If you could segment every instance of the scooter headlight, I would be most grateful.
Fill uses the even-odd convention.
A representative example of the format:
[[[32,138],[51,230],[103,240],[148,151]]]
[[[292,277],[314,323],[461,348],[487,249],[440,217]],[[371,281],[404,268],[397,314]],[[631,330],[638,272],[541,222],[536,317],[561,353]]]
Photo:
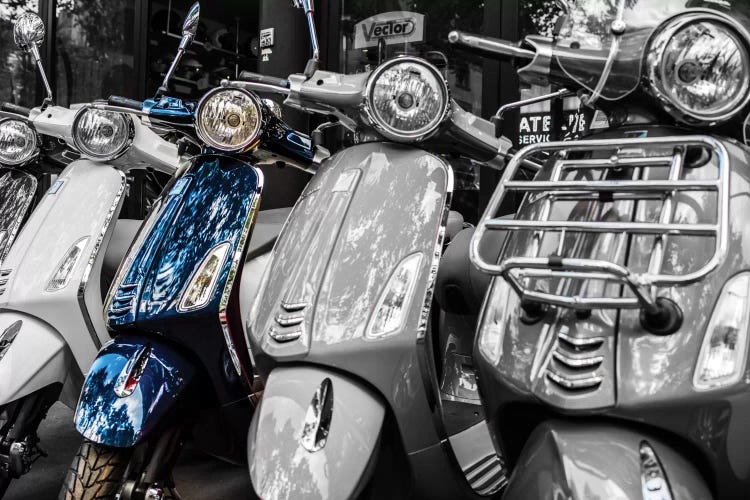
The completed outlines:
[[[258,138],[261,127],[261,109],[258,99],[252,94],[242,89],[232,88],[217,88],[204,96],[199,103],[196,110],[196,128],[198,136],[211,147],[223,151],[231,152],[242,151],[250,147]]]
[[[445,80],[437,68],[422,59],[413,57],[400,57],[384,63],[373,72],[366,87],[364,110],[366,118],[385,138],[400,142],[420,141],[430,136],[447,117],[449,109],[449,91]]]
[[[408,256],[401,261],[391,276],[378,301],[366,333],[366,337],[372,339],[378,339],[397,332],[404,324],[419,272],[422,259],[422,253],[416,253]]]
[[[74,145],[83,156],[96,160],[108,161],[117,158],[125,152],[132,142],[134,135],[134,125],[130,116],[122,113],[99,110],[92,108],[82,108],[76,115],[73,122],[72,133]]]
[[[179,310],[184,311],[188,311],[204,307],[209,301],[213,295],[219,275],[230,247],[230,242],[224,242],[213,248],[204,259],[191,279],[186,289],[183,293],[179,305]]]
[[[728,120],[742,110],[750,97],[750,59],[748,48],[747,32],[732,21],[713,14],[700,13],[680,16],[667,23],[651,41],[647,65],[651,92],[665,104],[665,109],[679,121],[691,124],[713,124]]]
[[[702,345],[695,370],[693,382],[696,389],[703,390],[719,388],[734,384],[740,379],[744,371],[747,350],[748,326],[750,315],[749,304],[750,300],[750,272],[744,272],[733,277],[725,285],[714,308]]]
[[[39,147],[37,135],[32,127],[25,121],[12,118],[0,121],[0,164],[9,165],[20,165],[26,163],[36,157],[39,153]]]

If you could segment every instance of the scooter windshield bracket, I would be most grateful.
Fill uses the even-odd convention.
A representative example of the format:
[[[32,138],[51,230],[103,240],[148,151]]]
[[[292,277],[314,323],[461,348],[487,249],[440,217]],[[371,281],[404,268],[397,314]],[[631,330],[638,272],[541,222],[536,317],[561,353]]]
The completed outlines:
[[[652,315],[659,314],[658,287],[686,286],[701,280],[724,260],[728,248],[729,177],[729,155],[723,143],[712,137],[695,135],[651,138],[592,140],[542,143],[525,147],[511,159],[472,238],[469,255],[474,265],[483,272],[505,278],[522,300],[581,310],[600,309],[642,309]],[[700,267],[674,266],[669,273],[663,270],[667,255],[667,238],[686,236],[712,242],[712,250]],[[625,262],[635,259],[622,258],[606,260],[597,256],[598,241],[606,236],[625,249],[640,237],[650,251],[639,265]],[[509,231],[497,263],[487,261],[480,253],[484,240],[490,231]],[[520,166],[528,159],[547,153],[550,161],[532,180],[515,180]],[[515,220],[495,216],[507,194],[526,195]],[[702,148],[710,157],[711,166],[696,175],[685,160],[692,148]],[[677,205],[689,196],[701,209],[701,216],[686,223],[684,217],[677,217]],[[628,217],[612,217],[614,203],[627,203]],[[586,292],[590,287],[609,292],[594,296]],[[566,211],[558,208],[563,203],[577,207]],[[513,244],[513,238],[522,238],[524,245]],[[593,281],[601,283],[599,287],[586,286]],[[550,218],[561,211],[562,217]],[[625,286],[612,288],[611,283]]]

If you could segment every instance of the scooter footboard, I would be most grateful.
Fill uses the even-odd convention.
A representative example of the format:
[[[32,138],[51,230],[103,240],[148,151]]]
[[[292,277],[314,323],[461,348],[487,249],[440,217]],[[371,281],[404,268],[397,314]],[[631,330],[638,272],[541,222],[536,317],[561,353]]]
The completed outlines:
[[[644,433],[606,423],[575,423],[563,421],[550,421],[542,424],[532,433],[515,466],[504,499],[561,498],[576,500],[599,498],[630,500],[654,499],[691,500],[711,499],[712,495],[695,466],[662,441]]]
[[[1,311],[0,316],[0,405],[6,404],[55,383],[64,384],[69,373],[69,368],[72,362],[72,354],[62,337],[48,324],[28,315],[10,311]]]
[[[87,375],[76,410],[75,423],[77,430],[88,439],[107,446],[118,447],[132,447],[139,443],[153,430],[166,421],[181,402],[192,393],[187,390],[196,375],[195,364],[178,352],[168,343],[155,337],[119,336],[102,348]]]
[[[274,369],[269,376],[260,406],[253,418],[248,437],[248,458],[252,483],[257,494],[266,500],[289,499],[342,499],[355,497],[366,484],[376,458],[381,430],[385,414],[385,404],[366,386],[329,370],[307,366]]]

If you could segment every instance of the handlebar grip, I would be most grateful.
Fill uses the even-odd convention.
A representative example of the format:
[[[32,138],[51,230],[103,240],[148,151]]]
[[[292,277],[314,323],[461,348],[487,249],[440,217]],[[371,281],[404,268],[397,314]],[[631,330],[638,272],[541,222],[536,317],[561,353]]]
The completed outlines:
[[[28,117],[31,112],[31,108],[24,107],[7,102],[4,102],[0,108],[4,111],[21,115]]]
[[[279,78],[265,75],[248,71],[242,71],[239,76],[239,80],[243,81],[255,83],[259,83],[274,86],[285,88],[289,88],[290,83],[287,79]]]
[[[108,103],[109,105],[122,107],[139,111],[143,109],[143,101],[135,100],[119,96],[110,96],[108,99]]]
[[[448,38],[450,43],[460,47],[483,55],[505,60],[515,58],[520,59],[531,60],[536,56],[535,51],[522,48],[516,44],[508,41],[486,36],[467,33],[454,30],[449,33]]]

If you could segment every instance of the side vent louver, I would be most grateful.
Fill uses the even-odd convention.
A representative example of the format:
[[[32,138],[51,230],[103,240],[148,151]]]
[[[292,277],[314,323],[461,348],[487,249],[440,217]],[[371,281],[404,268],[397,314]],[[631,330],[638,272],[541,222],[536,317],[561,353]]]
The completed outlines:
[[[0,296],[1,296],[5,293],[6,285],[8,284],[12,270],[8,269],[4,269],[6,270],[0,270]]]
[[[118,318],[122,317],[130,312],[133,308],[138,289],[136,284],[122,284],[112,298],[109,313],[111,317]]]
[[[552,353],[552,358],[548,364],[546,374],[548,379],[562,389],[568,391],[586,391],[598,388],[603,378],[596,372],[604,360],[604,356],[599,352],[604,343],[604,339],[600,337],[575,337],[569,336],[563,327],[558,334],[558,342]]]

